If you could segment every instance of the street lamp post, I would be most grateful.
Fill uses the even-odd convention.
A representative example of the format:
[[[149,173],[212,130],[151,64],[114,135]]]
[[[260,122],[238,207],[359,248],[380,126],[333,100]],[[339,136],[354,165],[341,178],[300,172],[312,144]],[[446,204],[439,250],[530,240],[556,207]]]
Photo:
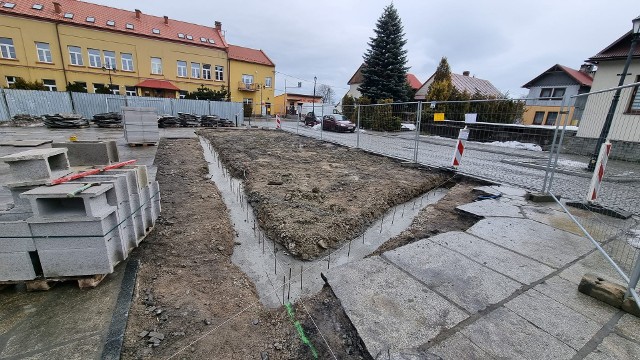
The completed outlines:
[[[312,103],[312,110],[314,118],[316,116],[315,111],[315,104],[316,88],[316,84],[317,78],[318,77],[314,76],[314,87]]]
[[[112,69],[112,67],[110,63],[111,62],[105,62],[105,64],[102,68],[103,70],[107,70],[108,71],[109,81],[109,89],[112,93],[113,92],[112,88],[113,86],[111,72],[113,70],[115,73],[115,69]]]
[[[606,140],[609,134],[613,119],[619,100],[621,92],[620,88],[615,91],[615,92],[600,135],[597,142],[596,147],[592,155],[587,169],[590,171],[594,171],[600,149],[602,145]],[[623,86],[625,78],[631,62],[636,45],[640,37],[640,15],[638,17],[632,20],[632,40],[623,70],[620,77],[618,87]]]

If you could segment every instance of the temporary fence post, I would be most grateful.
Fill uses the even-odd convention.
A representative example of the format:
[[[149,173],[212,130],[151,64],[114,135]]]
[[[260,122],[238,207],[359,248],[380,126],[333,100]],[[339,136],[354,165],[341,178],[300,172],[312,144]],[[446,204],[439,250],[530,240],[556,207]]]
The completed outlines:
[[[625,299],[631,296],[631,291],[635,291],[636,286],[638,282],[640,279],[640,257],[638,257],[635,262],[633,270],[630,277],[627,291],[625,295]],[[596,166],[596,170],[598,169]]]
[[[556,141],[560,124],[560,120],[556,123],[556,127],[554,131],[554,135],[550,152],[547,166],[545,170],[545,176],[543,181],[542,192],[544,193],[548,193],[550,189],[558,159],[567,124],[569,120],[568,111],[566,111],[565,101],[563,98],[560,108],[560,114],[565,114],[566,112],[567,116],[565,118],[560,138],[556,144]],[[556,153],[556,158],[552,168],[552,164],[554,153]],[[560,119],[558,120],[562,119],[562,115],[560,115]]]
[[[416,129],[415,141],[414,154],[414,164],[418,164],[419,142],[419,136],[421,129],[421,124],[422,106],[422,102],[418,102],[417,107]]]
[[[592,202],[596,200],[599,194],[600,187],[604,174],[608,158],[611,152],[611,148],[612,146],[608,138],[605,143],[602,144],[597,161],[595,167],[590,185],[589,191],[587,195],[587,201]]]
[[[465,145],[469,135],[469,130],[466,125],[465,128],[460,130],[453,159],[452,166],[455,170],[458,168],[461,162],[462,157],[464,153]]]
[[[360,143],[361,121],[360,105],[356,105],[357,107],[357,124],[356,131],[357,129],[356,144],[356,148],[358,148],[360,147]]]

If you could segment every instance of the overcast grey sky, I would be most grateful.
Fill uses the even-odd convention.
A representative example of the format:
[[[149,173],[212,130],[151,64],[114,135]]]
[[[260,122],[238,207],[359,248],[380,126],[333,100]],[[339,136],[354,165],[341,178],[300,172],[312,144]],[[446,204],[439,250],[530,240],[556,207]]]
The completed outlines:
[[[587,57],[592,56],[631,29],[631,20],[640,14],[639,0],[596,1],[592,0],[551,0],[521,1],[515,0],[455,1],[395,0],[394,4],[403,22],[407,44],[409,69],[422,83],[433,73],[441,57],[446,55],[453,72],[458,73],[468,70],[477,77],[491,81],[499,90],[517,96],[528,92],[520,87],[556,63],[577,69]],[[131,10],[138,8],[145,13],[211,26],[217,21],[222,21],[228,43],[264,50],[276,64],[276,93],[283,92],[285,78],[288,86],[304,79],[303,89],[287,90],[311,93],[313,89],[313,77],[317,75],[318,83],[332,86],[339,98],[348,90],[347,82],[360,64],[376,22],[389,0],[325,0],[321,1],[275,0],[212,1],[198,0],[181,1],[171,0],[140,1],[124,0],[89,0],[95,3]]]

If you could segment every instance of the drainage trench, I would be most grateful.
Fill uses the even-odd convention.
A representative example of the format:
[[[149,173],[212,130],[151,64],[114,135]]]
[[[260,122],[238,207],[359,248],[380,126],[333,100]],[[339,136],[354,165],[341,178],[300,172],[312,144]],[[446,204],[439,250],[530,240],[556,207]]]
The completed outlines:
[[[229,211],[229,215],[237,235],[236,242],[231,261],[241,268],[254,282],[261,301],[267,307],[276,308],[288,302],[292,302],[301,297],[312,295],[320,291],[324,283],[320,273],[330,268],[345,264],[349,262],[362,259],[374,251],[382,244],[408,228],[421,209],[435,203],[445,196],[448,190],[443,188],[438,188],[388,210],[383,217],[372,224],[365,232],[324,257],[311,261],[304,261],[292,257],[284,247],[268,238],[260,228],[252,207],[248,202],[244,192],[243,183],[240,179],[233,178],[224,167],[217,153],[206,139],[200,137],[205,159],[208,164],[210,179],[215,183]]]

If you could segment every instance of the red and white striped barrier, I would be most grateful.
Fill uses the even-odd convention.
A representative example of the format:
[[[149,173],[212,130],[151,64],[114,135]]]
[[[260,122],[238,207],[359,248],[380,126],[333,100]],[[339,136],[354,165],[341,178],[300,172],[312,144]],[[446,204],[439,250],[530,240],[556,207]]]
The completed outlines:
[[[276,117],[276,129],[281,129],[281,122],[279,114],[277,114]]]
[[[587,201],[592,202],[597,199],[604,174],[608,158],[610,156],[612,144],[607,140],[601,147],[595,169],[587,196]]]
[[[452,166],[457,169],[461,162],[462,157],[464,153],[466,142],[468,138],[470,130],[466,127],[460,130],[456,147],[454,154]]]

